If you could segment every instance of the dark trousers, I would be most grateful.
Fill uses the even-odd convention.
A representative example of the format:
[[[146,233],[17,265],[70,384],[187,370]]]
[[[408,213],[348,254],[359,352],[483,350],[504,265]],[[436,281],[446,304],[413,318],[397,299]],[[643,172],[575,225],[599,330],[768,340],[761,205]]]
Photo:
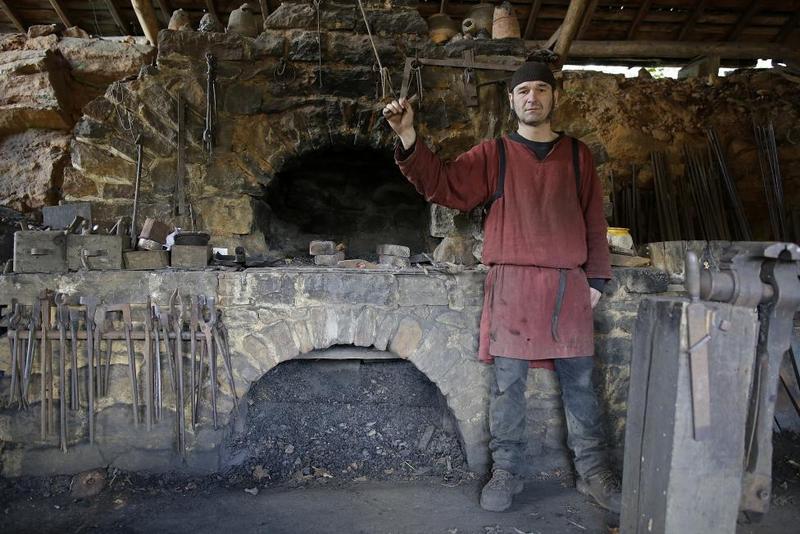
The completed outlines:
[[[599,403],[592,385],[592,373],[595,360],[591,357],[554,359],[556,373],[560,383],[567,427],[567,443],[574,455],[574,462],[577,473],[584,478],[593,475],[606,465],[607,450]],[[525,445],[526,404],[525,393],[529,361],[500,357],[494,357],[495,377],[491,385],[490,410],[490,446],[494,467],[519,474]]]

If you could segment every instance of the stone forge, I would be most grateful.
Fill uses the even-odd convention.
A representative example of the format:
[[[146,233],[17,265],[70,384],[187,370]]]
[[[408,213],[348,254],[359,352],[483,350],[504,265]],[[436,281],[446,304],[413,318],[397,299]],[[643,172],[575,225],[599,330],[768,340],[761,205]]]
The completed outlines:
[[[96,295],[102,304],[143,302],[146,295],[162,305],[176,288],[182,293],[215,296],[229,330],[236,390],[240,397],[246,397],[251,385],[279,363],[336,346],[366,347],[409,361],[439,388],[452,415],[469,468],[482,472],[488,465],[488,382],[490,368],[476,361],[478,325],[481,307],[484,272],[475,269],[456,273],[414,270],[389,271],[286,267],[235,272],[88,272],[60,275],[11,274],[0,277],[0,302],[31,303],[43,287],[76,295]],[[37,402],[24,412],[7,406],[0,414],[3,476],[70,473],[105,465],[134,470],[214,472],[233,462],[223,443],[238,432],[232,395],[220,370],[219,427],[213,430],[207,390],[199,412],[199,423],[194,431],[187,425],[187,452],[184,460],[177,454],[174,419],[174,400],[165,388],[163,420],[150,432],[133,428],[124,342],[113,352],[110,394],[97,400],[96,443],[89,445],[86,406],[68,415],[69,452],[60,452],[56,435],[41,443]],[[643,269],[618,269],[596,314],[599,381],[617,454],[621,451],[632,327],[639,301],[644,294],[667,291],[666,273]],[[538,370],[529,377],[528,464],[534,472],[556,466],[568,467],[560,395],[553,372]],[[9,370],[10,357],[8,343],[0,343],[0,369]],[[0,381],[0,395],[7,399],[11,376],[7,371]],[[38,368],[34,368],[32,399],[37,398]],[[137,350],[137,369],[142,369],[142,354]],[[164,383],[170,383],[166,371],[162,370]]]

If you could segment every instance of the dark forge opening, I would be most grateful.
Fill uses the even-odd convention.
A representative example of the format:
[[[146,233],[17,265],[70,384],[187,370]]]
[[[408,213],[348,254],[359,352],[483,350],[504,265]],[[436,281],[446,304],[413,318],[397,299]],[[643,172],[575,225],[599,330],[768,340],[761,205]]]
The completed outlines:
[[[317,239],[344,242],[347,247],[346,256],[350,258],[376,259],[376,245],[387,243],[409,246],[413,254],[431,249],[428,242],[429,217],[427,204],[422,197],[398,170],[391,153],[365,149],[330,148],[300,158],[276,176],[266,189],[265,199],[270,211],[265,233],[271,249],[276,249],[293,256],[308,256],[308,242]]]
[[[246,478],[261,472],[264,484],[288,481],[339,481],[359,479],[404,479],[427,475],[455,479],[465,475],[467,467],[456,431],[456,423],[439,389],[409,362],[400,360],[295,360],[279,364],[252,386],[246,398],[241,431],[231,436],[226,447]],[[387,353],[362,349],[380,358]]]

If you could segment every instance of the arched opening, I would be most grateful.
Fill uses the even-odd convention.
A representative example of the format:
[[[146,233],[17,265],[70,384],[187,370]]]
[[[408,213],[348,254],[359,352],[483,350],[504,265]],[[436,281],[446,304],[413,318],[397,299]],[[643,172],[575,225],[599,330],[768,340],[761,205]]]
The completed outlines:
[[[467,469],[454,418],[438,388],[411,363],[405,360],[387,358],[388,353],[349,346],[334,346],[329,349],[312,352],[274,367],[251,386],[243,404],[238,430],[227,439],[224,463],[231,464],[246,477],[258,472],[267,483],[310,480],[404,479],[417,476],[460,477]]]
[[[368,148],[335,146],[290,161],[266,188],[264,199],[268,207],[263,230],[271,249],[278,250],[295,257],[307,257],[309,241],[318,239],[342,242],[347,246],[346,257],[372,260],[376,258],[376,246],[385,243],[409,246],[413,253],[432,250],[428,235],[429,220],[427,203],[397,169],[390,151],[378,151]]]

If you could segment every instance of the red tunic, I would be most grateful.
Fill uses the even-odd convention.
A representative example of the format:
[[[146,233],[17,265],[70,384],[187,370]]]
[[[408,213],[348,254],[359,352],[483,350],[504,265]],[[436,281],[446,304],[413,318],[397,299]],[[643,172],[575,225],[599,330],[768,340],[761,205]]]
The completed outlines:
[[[479,358],[491,363],[493,355],[530,360],[534,367],[552,367],[552,359],[593,355],[593,325],[588,278],[612,278],[602,203],[602,190],[589,148],[579,143],[581,177],[580,191],[576,191],[571,141],[568,137],[560,138],[542,161],[524,144],[505,137],[506,171],[503,196],[494,202],[484,224],[483,263],[491,266],[486,279],[480,333]],[[497,189],[499,158],[495,140],[489,140],[478,145],[451,162],[444,162],[419,141],[411,155],[397,162],[402,172],[428,201],[466,212],[486,202]],[[557,329],[553,332],[553,318],[562,270],[566,279]]]

